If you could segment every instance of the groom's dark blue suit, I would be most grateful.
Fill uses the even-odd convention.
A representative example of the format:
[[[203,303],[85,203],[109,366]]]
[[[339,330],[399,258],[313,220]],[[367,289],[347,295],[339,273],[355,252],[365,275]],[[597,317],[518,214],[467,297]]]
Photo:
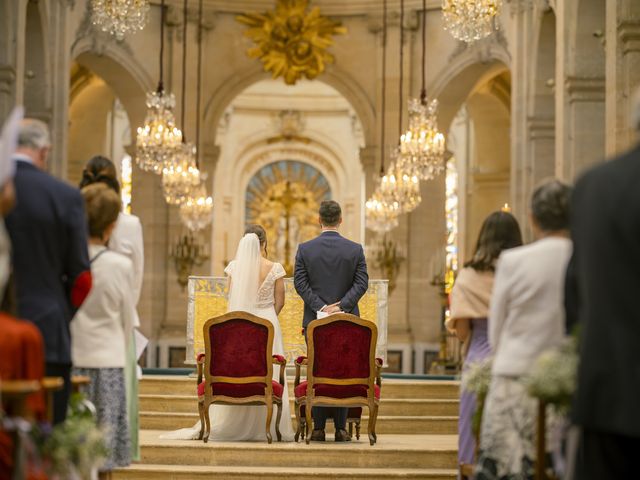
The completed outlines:
[[[317,317],[317,313],[325,306],[339,302],[342,312],[359,315],[358,302],[368,289],[368,276],[366,262],[362,246],[343,237],[336,231],[324,231],[320,236],[299,246],[295,261],[294,283],[296,290],[305,303],[303,326],[305,331],[309,323]],[[313,408],[314,429],[324,429],[326,421],[327,408]],[[348,408],[335,408],[334,423],[336,430],[345,430]]]

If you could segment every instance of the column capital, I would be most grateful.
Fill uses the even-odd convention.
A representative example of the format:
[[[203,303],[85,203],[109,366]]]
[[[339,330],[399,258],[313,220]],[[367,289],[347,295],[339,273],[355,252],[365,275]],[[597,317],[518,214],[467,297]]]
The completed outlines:
[[[632,52],[640,52],[640,21],[626,21],[620,23],[617,28],[623,55]]]
[[[569,76],[565,78],[565,87],[568,94],[569,103],[582,102],[605,102],[605,77],[587,77]]]

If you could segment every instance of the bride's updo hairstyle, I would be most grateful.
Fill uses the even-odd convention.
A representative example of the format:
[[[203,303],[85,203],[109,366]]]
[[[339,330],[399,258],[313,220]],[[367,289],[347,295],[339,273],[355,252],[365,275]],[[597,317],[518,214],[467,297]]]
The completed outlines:
[[[251,234],[251,233],[255,234],[258,238],[260,243],[261,248],[265,251],[265,256],[268,255],[267,250],[267,239],[266,232],[262,226],[256,224],[252,224],[247,226],[244,232],[244,235]]]

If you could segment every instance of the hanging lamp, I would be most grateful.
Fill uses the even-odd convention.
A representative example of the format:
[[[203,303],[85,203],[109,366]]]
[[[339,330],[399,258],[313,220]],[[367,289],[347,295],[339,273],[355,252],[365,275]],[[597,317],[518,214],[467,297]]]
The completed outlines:
[[[443,134],[438,131],[437,118],[438,99],[428,100],[426,86],[426,0],[423,0],[422,25],[422,86],[419,100],[415,98],[410,99],[408,105],[409,124],[408,129],[401,137],[399,160],[401,169],[412,177],[416,176],[421,180],[430,180],[441,174],[444,170],[445,139]]]
[[[365,216],[366,226],[370,229],[379,233],[385,233],[390,231],[398,226],[399,205],[395,202],[386,202],[380,191],[380,179],[384,177],[385,171],[385,127],[386,105],[386,55],[387,33],[387,0],[383,0],[383,19],[382,42],[382,84],[381,117],[380,154],[381,161],[380,168],[380,176],[373,194],[365,203]]]
[[[161,0],[161,9],[160,47],[159,60],[159,82],[156,91],[147,93],[146,105],[148,109],[144,124],[137,129],[136,152],[136,163],[142,170],[160,174],[166,162],[174,156],[182,140],[182,132],[176,127],[173,111],[175,107],[175,98],[173,94],[164,92],[163,75],[165,4],[165,0]]]
[[[187,39],[188,0],[183,1],[183,36],[182,69],[181,113],[182,137],[182,143],[178,148],[175,155],[165,163],[162,172],[162,182],[165,200],[169,205],[179,205],[185,202],[191,190],[200,183],[200,172],[196,165],[196,147],[193,143],[187,142],[185,134],[186,126],[186,93]]]
[[[103,31],[115,36],[119,41],[123,40],[126,34],[142,30],[146,26],[150,7],[149,0],[92,0],[90,5],[91,9],[91,21]]]
[[[399,60],[400,70],[399,74],[400,78],[399,93],[399,120],[398,131],[399,139],[398,146],[394,149],[389,167],[385,175],[381,178],[380,191],[382,199],[389,204],[398,203],[399,213],[408,213],[414,210],[421,202],[420,186],[418,177],[411,172],[404,171],[402,163],[400,141],[402,135],[403,115],[403,110],[402,106],[404,98],[403,91],[404,76],[403,72],[404,60],[404,0],[400,0],[400,51]]]
[[[187,228],[193,232],[203,229],[212,222],[213,206],[213,200],[211,196],[207,195],[207,191],[205,181],[205,175],[200,175],[200,180],[199,185],[191,189],[185,201],[180,205],[180,217],[182,222]],[[203,25],[203,0],[199,0],[198,29],[197,71],[196,108],[196,144],[197,148],[195,160],[196,168],[200,171],[200,132],[201,110],[202,70],[202,47]]]

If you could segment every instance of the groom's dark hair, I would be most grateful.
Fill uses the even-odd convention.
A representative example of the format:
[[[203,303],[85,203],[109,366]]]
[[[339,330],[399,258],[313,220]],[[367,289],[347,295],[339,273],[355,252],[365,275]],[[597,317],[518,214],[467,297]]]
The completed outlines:
[[[334,227],[338,225],[342,217],[342,213],[340,205],[335,201],[329,200],[327,201],[323,201],[320,206],[319,213],[320,220],[323,226],[328,227]]]

